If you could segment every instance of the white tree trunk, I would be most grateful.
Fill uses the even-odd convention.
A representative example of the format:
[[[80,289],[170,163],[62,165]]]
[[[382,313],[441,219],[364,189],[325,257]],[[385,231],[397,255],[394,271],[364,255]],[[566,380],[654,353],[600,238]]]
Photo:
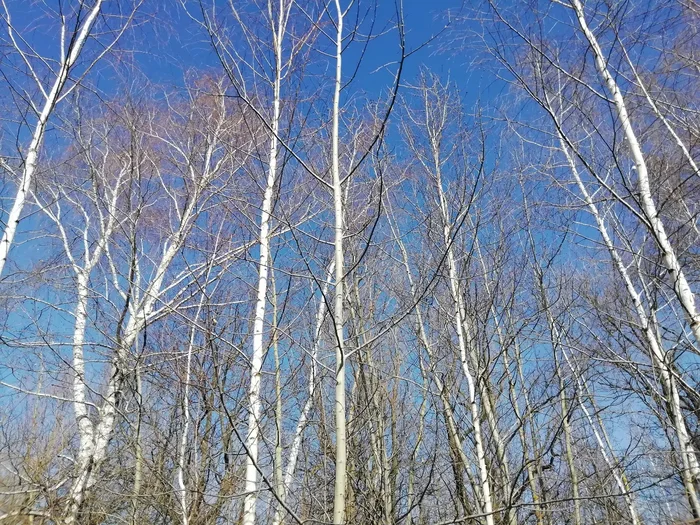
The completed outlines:
[[[454,441],[458,453],[461,461],[465,468],[470,464],[470,462],[464,451],[452,408],[449,401],[445,387],[439,375],[435,374],[433,379],[439,392],[442,406],[444,411],[448,433]],[[430,361],[433,361],[432,345],[429,340],[425,327],[422,311],[419,304],[416,304],[415,310],[417,318],[418,332],[420,340],[427,354]],[[394,232],[396,240],[402,253],[403,263],[409,283],[411,293],[411,297],[415,300],[417,296],[417,292],[409,263],[408,254],[403,242],[392,224],[391,227]],[[477,508],[479,513],[484,513],[484,508],[481,501],[477,501]]]
[[[648,170],[642,150],[630,120],[624,99],[617,83],[608,69],[605,56],[595,36],[588,26],[583,7],[580,0],[571,0],[571,4],[576,12],[579,24],[594,53],[596,66],[608,89],[612,95],[622,128],[636,168],[640,196],[639,203],[648,222],[648,226],[661,251],[662,262],[668,273],[674,291],[685,313],[696,342],[700,345],[700,315],[696,310],[695,297],[688,283],[674,249],[666,232],[663,222],[659,216],[655,202],[652,195]]]
[[[249,409],[248,430],[246,436],[246,447],[247,451],[246,464],[245,493],[243,516],[243,525],[251,525],[255,523],[257,496],[258,460],[258,453],[260,434],[260,421],[262,410],[262,403],[260,398],[263,356],[265,352],[264,343],[264,327],[266,308],[269,267],[270,241],[270,221],[273,202],[274,187],[276,183],[279,146],[280,112],[280,98],[282,71],[282,44],[285,31],[286,19],[284,0],[280,0],[277,27],[272,28],[275,63],[273,86],[273,110],[270,124],[271,132],[266,185],[261,210],[259,254],[259,267],[257,295],[253,332],[253,349],[251,363],[251,376],[249,390]]]
[[[475,379],[470,369],[469,359],[467,353],[467,344],[464,333],[463,324],[466,320],[466,313],[461,298],[461,294],[454,257],[450,246],[448,256],[448,261],[450,285],[455,302],[454,324],[457,332],[462,370],[467,381],[468,389],[469,408],[472,421],[481,488],[481,494],[486,525],[494,525],[493,505],[491,491],[491,487],[486,459],[481,425],[479,404],[477,400]]]
[[[600,419],[597,426],[585,402],[584,395],[589,394],[585,377],[581,374],[576,365],[571,360],[565,348],[561,347],[562,353],[576,381],[578,389],[578,394],[580,401],[579,405],[584,413],[591,429],[593,432],[604,460],[611,472],[627,506],[631,521],[633,525],[641,525],[634,501],[630,493],[628,484],[625,481],[625,475],[614,456],[613,450],[609,446],[607,439],[603,440],[603,435],[605,430]],[[551,316],[550,311],[547,316]]]
[[[676,382],[654,330],[651,320],[632,281],[631,277],[608,232],[607,227],[592,197],[581,178],[572,155],[563,136],[559,133],[560,147],[565,156],[578,187],[588,208],[596,223],[598,230],[631,299],[650,350],[653,363],[659,370],[664,391],[671,414],[669,414],[679,445],[683,466],[682,477],[688,498],[695,515],[700,516],[700,501],[697,494],[695,484],[700,478],[700,464],[683,416]]]
[[[94,446],[94,426],[89,417],[86,399],[85,366],[83,348],[87,319],[88,289],[88,276],[83,272],[77,277],[77,302],[75,312],[75,321],[73,339],[73,393],[74,399],[73,406],[79,434],[79,447],[76,462],[78,468],[79,476],[73,484],[68,495],[69,502],[66,523],[69,524],[73,523],[81,505],[84,488],[91,471]]]
[[[501,475],[501,485],[506,493],[511,484],[511,479],[506,448],[506,442],[499,428],[496,411],[489,389],[485,385],[480,387],[480,393],[485,402],[484,406],[492,437],[495,441]],[[500,348],[504,363],[504,369],[508,370],[508,359],[505,338],[501,326],[501,321],[496,308],[495,296],[491,302],[490,310],[493,319]],[[490,298],[493,292],[489,282],[489,271],[481,249],[481,244],[477,235],[475,233],[474,242],[474,247],[484,275],[484,285],[487,293]],[[510,525],[516,525],[516,509],[511,507],[509,510],[507,520]],[[476,365],[479,361],[472,351],[472,362]],[[518,411],[517,405],[514,411]],[[485,377],[485,381],[490,380]]]
[[[122,170],[116,178],[108,206],[106,223],[102,215],[100,236],[91,254],[88,227],[89,221],[88,212],[83,208],[86,224],[83,233],[83,246],[84,250],[82,268],[72,252],[69,239],[59,213],[54,213],[49,206],[43,207],[44,212],[55,222],[62,237],[66,255],[71,262],[76,278],[76,299],[74,331],[72,341],[73,386],[73,405],[79,440],[79,445],[76,463],[78,475],[69,492],[66,517],[66,523],[73,523],[80,509],[93,472],[96,467],[95,457],[100,435],[90,418],[87,396],[87,383],[85,373],[84,342],[88,318],[89,281],[91,272],[100,260],[112,236],[117,220],[117,203],[125,170]]]
[[[70,71],[77,59],[88,37],[102,6],[103,0],[97,0],[79,31],[73,43],[68,56],[61,56],[59,70],[48,94],[45,95],[45,100],[37,122],[27,151],[20,181],[15,198],[6,222],[6,226],[0,241],[0,276],[1,276],[11,248],[36,168],[40,148],[45,132],[46,126],[50,116],[56,107]],[[14,42],[13,31],[10,25],[10,36]],[[43,93],[43,87],[39,84],[38,89]],[[9,13],[5,15],[9,24]]]
[[[111,362],[109,379],[100,410],[98,411],[97,424],[92,426],[92,447],[85,438],[85,447],[81,447],[79,456],[83,456],[83,460],[77,463],[78,476],[70,490],[66,505],[65,523],[72,524],[76,522],[77,516],[86,494],[97,480],[96,476],[105,457],[116,419],[118,400],[121,395],[125,378],[123,368],[127,362],[129,352],[141,331],[149,320],[156,302],[160,295],[166,271],[184,241],[193,214],[194,204],[190,203],[183,215],[183,219],[177,231],[173,233],[155,272],[155,277],[144,292],[142,302],[133,310]],[[82,343],[78,354],[82,357]],[[80,386],[83,390],[85,386],[81,380]],[[74,344],[74,353],[78,346]],[[83,439],[81,434],[81,444]]]
[[[477,387],[475,378],[471,370],[470,357],[467,345],[471,343],[466,340],[465,325],[468,321],[461,292],[456,262],[450,237],[451,229],[447,202],[442,184],[439,145],[436,134],[431,134],[431,144],[434,161],[435,176],[443,222],[443,234],[447,256],[450,289],[454,300],[454,324],[457,335],[460,359],[463,373],[468,385],[468,394],[470,414],[472,419],[480,482],[481,496],[486,525],[494,525],[493,503],[492,494],[481,426],[481,413],[477,396]]]
[[[182,432],[178,448],[177,457],[177,465],[175,481],[177,498],[179,503],[182,520],[183,525],[189,525],[189,510],[187,500],[187,488],[185,478],[185,469],[187,446],[189,436],[190,414],[190,403],[189,398],[190,392],[192,357],[193,357],[197,323],[207,295],[202,291],[201,298],[196,310],[189,338],[186,359],[186,368],[184,382],[184,389],[182,407],[183,413],[182,415],[183,419]]]
[[[116,363],[123,360],[127,350],[134,342],[139,332],[132,330],[126,330],[121,348],[118,352],[117,361],[113,362],[110,373],[110,378],[101,408],[98,412],[98,421],[96,426],[83,415],[79,421],[80,443],[77,465],[78,476],[71,488],[68,495],[64,522],[69,525],[75,523],[86,495],[96,481],[96,476],[102,463],[106,456],[107,449],[114,425],[117,411],[117,399],[123,387],[124,377],[120,368]],[[81,381],[80,387],[84,392],[85,386],[84,381]],[[81,421],[88,421],[89,426]]]
[[[695,161],[688,148],[656,103],[647,89],[633,62],[628,55],[626,50],[623,45],[622,50],[631,69],[637,82],[654,114],[659,118],[673,138],[675,142],[692,168],[695,175],[700,176],[700,169]]]
[[[334,230],[335,266],[334,314],[336,349],[335,417],[336,435],[333,521],[334,525],[342,525],[345,521],[347,453],[346,446],[346,358],[344,346],[344,293],[343,289],[344,269],[343,240],[344,233],[343,200],[342,183],[340,174],[339,155],[340,96],[342,75],[343,22],[344,16],[339,0],[335,0],[337,17],[336,24],[336,70],[332,111],[332,180],[334,200],[335,225]]]

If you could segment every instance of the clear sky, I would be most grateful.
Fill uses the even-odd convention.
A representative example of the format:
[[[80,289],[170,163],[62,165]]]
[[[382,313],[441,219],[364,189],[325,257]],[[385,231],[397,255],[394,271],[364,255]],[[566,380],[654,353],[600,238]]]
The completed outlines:
[[[220,71],[220,65],[203,30],[184,14],[181,8],[176,9],[166,4],[159,3],[150,7],[149,15],[157,18],[159,23],[146,25],[141,32],[135,30],[132,42],[123,44],[123,48],[136,50],[139,63],[151,81],[165,83],[180,83],[184,70],[210,67],[214,71]],[[449,31],[444,31],[449,18],[448,13],[460,14],[462,7],[462,0],[404,0],[403,5],[406,33],[406,42],[408,51],[416,49],[436,35],[442,35],[429,46],[425,46],[410,57],[405,63],[403,79],[406,83],[414,79],[421,66],[429,66],[433,72],[449,75],[452,80],[472,84],[473,73],[467,70],[469,61],[464,52],[458,53],[447,45]],[[394,63],[399,55],[397,30],[386,31],[392,19],[396,19],[396,5],[394,0],[378,0],[374,33],[385,32],[368,47],[356,84],[369,93],[386,88],[392,78],[381,65]],[[358,56],[360,46],[356,45],[349,49],[345,57],[347,71]],[[187,4],[192,15],[201,16],[196,1]],[[154,43],[148,46],[139,45],[146,39]],[[360,2],[360,6],[366,9],[372,2]]]

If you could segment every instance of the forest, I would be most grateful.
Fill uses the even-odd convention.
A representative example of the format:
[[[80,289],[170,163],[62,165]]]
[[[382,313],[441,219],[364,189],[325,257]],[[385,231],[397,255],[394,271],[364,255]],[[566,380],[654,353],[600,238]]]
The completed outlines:
[[[351,525],[687,525],[700,522],[700,303],[700,56],[700,3],[696,0],[0,0],[0,525]]]

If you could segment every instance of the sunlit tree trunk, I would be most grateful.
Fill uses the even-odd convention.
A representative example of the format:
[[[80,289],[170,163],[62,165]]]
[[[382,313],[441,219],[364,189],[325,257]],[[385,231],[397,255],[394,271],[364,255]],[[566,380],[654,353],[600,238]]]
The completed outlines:
[[[261,385],[263,356],[265,352],[264,335],[270,255],[270,224],[278,166],[282,69],[282,49],[291,2],[287,3],[283,0],[279,0],[276,20],[271,17],[274,60],[272,114],[270,122],[270,144],[266,184],[261,209],[259,236],[259,251],[257,297],[253,329],[251,367],[249,393],[249,407],[248,430],[246,436],[246,476],[243,518],[243,525],[254,525],[256,515],[258,467],[258,452],[260,436],[260,419],[262,415]],[[269,0],[268,9],[271,15],[274,11],[272,4],[273,0]]]
[[[700,464],[683,416],[677,384],[658,339],[649,315],[641,300],[641,295],[636,289],[631,277],[608,232],[608,228],[593,199],[582,179],[565,137],[559,132],[560,149],[563,153],[584,201],[595,222],[604,244],[632,302],[638,319],[651,353],[652,360],[660,373],[660,377],[670,414],[669,415],[679,444],[683,467],[681,474],[688,498],[694,515],[700,516],[700,503],[695,486],[696,480],[700,479]]]
[[[8,8],[4,1],[2,3],[10,41],[25,63],[30,70],[31,75],[44,99],[33,131],[31,140],[26,150],[24,162],[16,195],[6,221],[6,225],[0,243],[0,275],[1,275],[8,257],[35,173],[39,154],[48,121],[62,98],[63,92],[71,70],[78,59],[101,11],[103,0],[97,0],[92,7],[81,25],[71,37],[68,49],[64,49],[66,33],[66,20],[62,18],[61,51],[58,70],[47,92],[31,64],[30,60],[34,58],[34,50],[29,54],[22,50],[24,39],[15,33]]]
[[[486,525],[495,525],[493,510],[491,483],[489,474],[481,425],[481,413],[479,401],[477,394],[477,379],[472,370],[473,363],[467,346],[473,343],[467,340],[468,334],[465,333],[465,325],[468,321],[463,299],[451,237],[452,231],[445,192],[442,185],[441,170],[442,161],[440,157],[438,134],[433,130],[429,130],[433,157],[436,182],[436,189],[438,193],[443,223],[443,236],[447,253],[448,278],[454,304],[454,327],[457,334],[459,353],[462,370],[468,386],[468,395],[469,409],[472,421],[480,482],[481,496]]]
[[[573,516],[575,525],[581,525],[582,521],[580,488],[578,468],[575,461],[576,452],[574,448],[573,435],[571,424],[573,406],[570,406],[564,374],[561,366],[560,351],[562,350],[560,336],[554,323],[544,285],[543,278],[543,273],[540,267],[536,266],[535,270],[536,278],[539,289],[542,308],[546,314],[555,373],[557,380],[560,414],[564,438],[564,450],[571,483],[571,491],[574,509]]]
[[[561,352],[569,368],[575,379],[577,388],[576,393],[579,398],[579,405],[585,416],[597,442],[602,456],[605,462],[613,476],[620,492],[623,496],[633,525],[639,525],[640,521],[635,503],[630,492],[630,488],[626,480],[625,472],[619,464],[615,457],[602,421],[599,412],[595,412],[597,416],[596,421],[587,406],[585,398],[593,399],[587,384],[586,379],[569,356],[565,348],[561,347]],[[551,316],[551,312],[548,312],[548,316]],[[553,320],[549,321],[554,325]]]
[[[597,69],[612,97],[629,150],[635,165],[639,192],[639,203],[644,215],[649,229],[660,248],[662,262],[667,271],[673,289],[685,313],[697,344],[700,344],[700,313],[696,311],[695,298],[682,268],[653,198],[648,167],[640,144],[631,122],[623,95],[607,64],[607,59],[587,21],[581,0],[571,0],[571,4],[575,11],[580,27],[593,51]]]
[[[182,417],[183,421],[177,455],[177,464],[175,480],[175,484],[177,497],[180,508],[181,517],[183,525],[189,525],[190,521],[190,510],[188,504],[187,486],[185,476],[187,450],[190,437],[189,433],[191,416],[190,409],[190,394],[192,379],[192,362],[195,349],[195,339],[197,332],[197,327],[203,306],[207,296],[205,290],[202,290],[200,300],[197,306],[190,330],[189,339],[187,347],[185,373],[183,380],[184,385],[182,403]],[[205,282],[207,281],[211,270],[210,266]]]
[[[123,290],[119,275],[111,257],[108,237],[100,245],[109,262],[113,275],[113,283],[125,302],[124,314],[129,313],[124,329],[117,335],[109,365],[109,377],[94,424],[80,410],[76,414],[77,422],[83,422],[84,430],[79,425],[79,432],[87,432],[86,439],[81,438],[80,461],[76,463],[76,478],[66,499],[64,521],[69,524],[75,523],[87,493],[98,480],[99,470],[107,454],[108,446],[114,430],[127,379],[129,356],[139,334],[152,319],[158,302],[162,298],[166,273],[185,242],[197,215],[198,198],[223,164],[223,158],[214,160],[214,152],[218,145],[222,122],[220,120],[214,127],[211,139],[203,153],[203,170],[200,174],[190,163],[188,172],[196,186],[195,193],[178,212],[179,223],[165,240],[162,254],[154,268],[152,278],[142,290],[138,290],[139,283],[129,283],[129,291]],[[84,379],[74,382],[83,392],[87,389]],[[116,218],[116,213],[104,214]],[[115,191],[114,200],[118,198],[119,192]],[[223,111],[219,118],[226,118]],[[80,345],[73,345],[75,351]],[[76,399],[83,395],[78,393]],[[83,358],[80,354],[78,362]],[[133,263],[138,267],[138,261]]]
[[[313,345],[310,360],[308,384],[308,397],[303,407],[295,428],[294,435],[290,448],[286,467],[284,473],[283,485],[278,496],[282,502],[286,501],[287,493],[293,484],[296,467],[301,448],[304,431],[308,424],[311,410],[313,406],[313,399],[316,394],[318,378],[317,367],[318,354],[320,347],[320,339],[322,326],[327,313],[327,300],[329,287],[334,274],[335,264],[332,260],[323,284],[317,310]],[[283,521],[283,509],[279,504],[273,520],[273,525],[280,525]]]
[[[82,227],[82,254],[78,256],[71,244],[71,231],[64,222],[58,192],[52,197],[59,202],[42,205],[42,209],[55,224],[59,232],[65,254],[69,260],[75,275],[76,293],[75,320],[72,339],[73,397],[73,406],[79,441],[76,462],[76,478],[69,491],[66,517],[65,521],[69,524],[74,522],[84,498],[84,494],[90,485],[94,470],[98,468],[104,455],[102,448],[106,443],[99,424],[95,425],[90,414],[90,407],[94,405],[88,400],[88,385],[86,377],[86,362],[84,352],[85,337],[88,323],[88,303],[90,296],[90,277],[93,270],[100,262],[107,249],[120,217],[117,204],[128,168],[124,167],[116,174],[112,182],[112,187],[107,190],[109,197],[106,208],[94,217],[90,205],[98,205],[100,198],[96,186],[101,183],[95,181],[88,193],[92,202],[88,205],[75,204],[84,221],[82,226],[75,225],[75,229]],[[99,224],[97,239],[91,239],[90,225],[92,220]],[[105,173],[98,173],[105,183],[110,177]]]
[[[346,364],[344,325],[344,274],[345,270],[343,248],[344,228],[343,193],[340,169],[339,135],[340,113],[340,99],[342,75],[343,29],[344,16],[348,12],[341,9],[340,0],[335,0],[336,16],[335,22],[336,30],[335,53],[335,78],[332,111],[331,162],[335,222],[334,229],[334,250],[335,272],[334,307],[333,317],[335,328],[334,332],[336,347],[335,416],[336,436],[333,525],[342,525],[345,521],[347,454],[346,417]]]
[[[449,398],[446,386],[438,373],[433,373],[432,378],[437,388],[443,411],[451,451],[455,458],[455,468],[465,470],[467,474],[471,463],[464,450],[462,441]],[[428,363],[434,363],[433,345],[428,336],[426,325],[420,304],[416,304],[415,310],[417,329],[420,343],[428,358]],[[411,293],[411,298],[415,300],[418,294],[410,265],[409,255],[398,231],[392,223],[391,227],[402,255],[402,260]],[[463,477],[461,472],[456,472],[455,477],[455,483],[462,509],[466,513],[470,511],[462,481]],[[477,501],[476,508],[479,513],[484,513],[481,502]]]

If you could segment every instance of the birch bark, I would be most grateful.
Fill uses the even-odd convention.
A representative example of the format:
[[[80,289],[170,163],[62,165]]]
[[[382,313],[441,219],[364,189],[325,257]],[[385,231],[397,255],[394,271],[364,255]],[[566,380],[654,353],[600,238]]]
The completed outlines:
[[[683,416],[677,384],[653,327],[650,316],[645,307],[628,271],[611,238],[606,224],[591,194],[582,179],[564,136],[558,131],[560,146],[584,201],[594,219],[605,246],[632,302],[650,351],[653,363],[659,370],[670,413],[669,415],[679,444],[683,468],[681,474],[690,505],[695,515],[700,516],[700,502],[695,485],[700,478],[700,464]]]
[[[345,521],[347,457],[346,432],[346,364],[344,322],[344,274],[345,270],[343,249],[344,231],[343,191],[340,172],[339,143],[340,99],[342,76],[343,26],[345,12],[341,7],[340,0],[335,0],[336,15],[335,70],[334,92],[332,110],[331,165],[335,215],[334,236],[335,286],[334,293],[334,322],[336,345],[336,362],[335,407],[334,411],[336,431],[333,521],[334,525],[342,525]]]
[[[0,241],[0,276],[1,276],[10,251],[33,178],[36,170],[40,148],[45,134],[46,125],[59,102],[70,72],[78,58],[90,33],[96,19],[101,11],[103,0],[97,0],[72,41],[67,55],[63,54],[60,59],[59,68],[47,94],[30,65],[29,67],[40,91],[44,96],[44,103],[41,110],[28,147],[16,195],[6,221],[6,226]],[[4,8],[10,39],[25,61],[29,66],[29,61],[16,42],[8,8],[4,0],[2,4]],[[64,44],[62,32],[61,47],[62,52]],[[62,25],[62,31],[65,32],[65,25]]]
[[[249,414],[246,441],[247,456],[246,461],[245,494],[243,516],[243,525],[254,525],[256,516],[258,472],[258,452],[260,436],[260,420],[262,412],[262,402],[260,397],[263,357],[265,352],[264,341],[264,327],[266,311],[270,248],[270,222],[274,196],[274,189],[277,178],[278,165],[282,68],[282,49],[291,2],[285,4],[285,0],[279,0],[277,21],[273,21],[272,34],[275,63],[274,67],[272,113],[270,125],[271,129],[266,183],[261,210],[259,238],[258,282],[253,333],[253,345],[251,363],[251,376],[249,388]],[[273,12],[270,0],[268,7],[271,16]]]
[[[648,222],[648,228],[659,246],[663,264],[667,271],[675,294],[685,313],[696,342],[700,345],[700,313],[696,311],[695,296],[690,287],[659,213],[651,191],[650,176],[645,158],[635,131],[630,120],[626,104],[619,86],[609,70],[605,56],[596,37],[588,25],[583,6],[579,0],[571,0],[571,5],[574,9],[580,26],[593,51],[597,69],[612,97],[636,170],[639,189],[639,203]]]
[[[304,430],[308,423],[310,413],[313,406],[313,401],[317,387],[317,362],[320,345],[320,337],[323,324],[327,311],[327,300],[328,290],[334,274],[335,263],[333,260],[330,265],[322,288],[321,295],[317,311],[313,345],[310,357],[310,366],[308,384],[308,397],[304,405],[295,429],[293,441],[290,447],[289,456],[284,474],[282,489],[278,496],[282,502],[286,501],[287,492],[292,486],[297,462],[301,448]],[[273,520],[273,525],[280,525],[283,521],[283,510],[279,504]]]

